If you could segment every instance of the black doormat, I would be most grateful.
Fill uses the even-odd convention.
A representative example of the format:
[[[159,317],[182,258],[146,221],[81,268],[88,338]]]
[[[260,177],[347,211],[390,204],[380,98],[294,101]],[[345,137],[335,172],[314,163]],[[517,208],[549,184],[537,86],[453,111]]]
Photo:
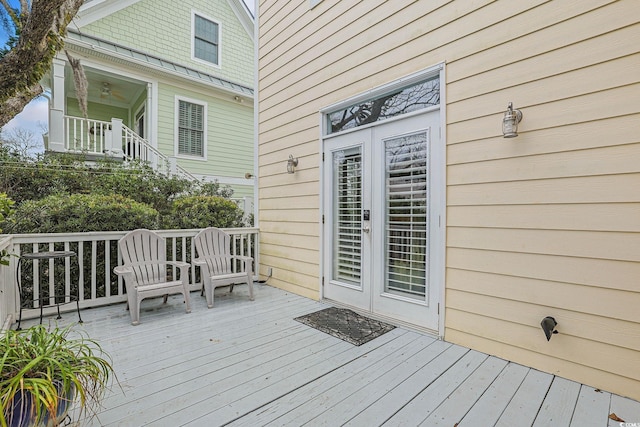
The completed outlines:
[[[362,316],[350,310],[332,307],[293,319],[309,326],[355,345],[359,346],[390,331],[396,327],[394,326]]]

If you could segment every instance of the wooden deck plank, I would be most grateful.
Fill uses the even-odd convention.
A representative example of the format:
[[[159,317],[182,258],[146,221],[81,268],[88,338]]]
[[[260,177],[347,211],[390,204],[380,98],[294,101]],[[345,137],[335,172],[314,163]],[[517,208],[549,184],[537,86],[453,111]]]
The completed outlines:
[[[419,334],[411,335],[406,345],[392,352],[388,352],[386,356],[382,358],[374,365],[365,371],[361,371],[356,375],[350,376],[348,381],[341,381],[332,388],[308,401],[303,406],[299,406],[288,412],[271,423],[266,425],[291,426],[299,426],[310,421],[341,400],[346,396],[350,395],[373,377],[375,378],[393,368],[396,363],[396,358],[404,357],[405,354],[414,354],[430,344],[433,341],[416,340]]]
[[[224,393],[251,378],[266,376],[273,372],[298,360],[304,360],[310,357],[318,357],[332,351],[338,351],[343,345],[330,336],[319,340],[312,333],[304,338],[293,340],[302,347],[283,356],[280,343],[265,347],[265,352],[239,363],[232,363],[219,369],[213,362],[206,370],[192,370],[187,378],[181,374],[178,378],[170,378],[163,380],[161,384],[155,384],[151,399],[144,404],[148,407],[141,409],[139,402],[147,398],[131,400],[117,407],[99,414],[104,425],[124,423],[136,423],[140,425],[153,422],[166,417],[206,400],[208,405],[213,398],[219,398]]]
[[[484,361],[445,401],[424,420],[420,425],[425,426],[452,426],[460,421],[488,388],[504,370],[508,363],[507,361],[491,356]]]
[[[265,285],[257,285],[255,302],[249,301],[247,286],[235,287],[233,294],[224,288],[216,290],[216,307],[210,310],[197,292],[192,293],[193,313],[185,314],[180,296],[171,297],[165,306],[159,298],[145,301],[139,326],[132,326],[124,304],[83,310],[84,323],[73,328],[97,340],[111,355],[122,389],[115,387],[108,391],[100,417],[80,424],[84,426],[216,426],[230,423],[234,426],[293,425],[347,425],[358,426],[399,425],[458,425],[506,426],[537,425],[601,427],[611,412],[630,423],[640,422],[640,403],[498,359],[403,328],[398,328],[358,348],[293,320],[298,316],[329,306]],[[59,322],[61,326],[78,321],[72,312]],[[49,316],[44,324],[56,325],[56,320]],[[608,420],[608,426],[618,427],[621,422]],[[25,326],[36,323],[38,319],[25,322]]]
[[[310,367],[304,367],[290,376],[282,379],[275,378],[265,387],[259,388],[258,392],[249,395],[245,392],[242,397],[231,403],[197,420],[205,425],[220,421],[231,422],[253,411],[257,407],[262,407],[273,401],[275,396],[282,395],[280,401],[291,407],[291,394],[308,384],[312,384],[323,379],[331,377],[335,371],[351,365],[353,361],[368,359],[377,349],[387,353],[390,345],[390,340],[399,341],[394,335],[400,335],[400,331],[395,333],[390,332],[370,342],[359,347],[354,347],[347,352],[336,356]],[[402,334],[402,338],[410,344],[412,339],[410,334]],[[252,425],[265,425],[261,423]],[[280,419],[277,424],[281,424]]]
[[[559,425],[569,425],[577,401],[580,388],[580,384],[559,377],[555,377],[547,394],[533,425],[535,427],[545,427]]]
[[[496,423],[496,427],[531,426],[535,419],[554,377],[551,375],[532,369],[530,369],[521,385],[515,393],[513,397]]]
[[[608,420],[608,411],[611,401],[611,394],[609,393],[600,391],[588,386],[582,385],[580,391],[571,421],[570,427],[579,427],[587,425],[594,424],[605,426]]]
[[[374,340],[386,339],[390,336],[398,335],[398,337],[388,341],[384,347],[378,347],[359,357],[353,361],[314,381],[304,385],[286,395],[286,399],[277,399],[262,407],[257,408],[243,417],[230,424],[233,426],[250,426],[265,425],[318,396],[323,395],[336,385],[344,381],[348,381],[354,376],[365,370],[374,368],[376,364],[398,349],[403,347],[410,343],[412,339],[411,335],[405,334],[400,335],[400,330],[396,329]]]
[[[617,417],[629,423],[640,423],[640,402],[616,395],[611,395],[611,405],[608,412],[611,414],[616,414]],[[620,427],[620,422],[609,419],[608,424],[609,427]]]
[[[313,424],[318,425],[333,425],[337,421],[350,420],[371,406],[378,406],[377,402],[391,391],[410,378],[419,370],[432,362],[452,345],[440,341],[436,341],[418,353],[403,361],[387,372],[362,387],[354,393],[348,396],[344,396],[340,402],[321,415],[321,419]]]
[[[471,350],[464,355],[458,362],[440,376],[418,395],[411,400],[399,411],[391,418],[384,423],[385,426],[399,426],[418,425],[455,391],[459,385],[465,381],[488,357],[487,355],[482,353]]]
[[[284,395],[293,390],[322,376],[353,359],[370,351],[377,346],[383,346],[389,339],[393,339],[393,333],[378,342],[372,341],[360,347],[355,347],[345,342],[341,342],[345,350],[341,352],[328,348],[319,352],[315,352],[314,357],[303,360],[298,360],[272,372],[267,376],[260,376],[244,383],[226,393],[224,397],[220,399],[208,400],[205,407],[192,410],[180,419],[179,414],[161,420],[161,425],[179,425],[186,420],[190,420],[201,425],[211,425],[211,423],[229,423],[243,414],[235,412],[237,408],[230,408],[229,404],[245,398],[254,390],[263,390],[270,387],[272,393],[270,400],[264,400],[265,394],[258,396],[254,395],[249,397],[254,406],[260,406],[267,403],[273,399],[273,392],[277,390]],[[317,330],[312,330],[314,334],[325,335]],[[399,330],[397,334],[408,335]],[[255,399],[262,396],[263,400]],[[246,412],[252,410],[247,407]]]
[[[388,392],[373,404],[366,408],[345,424],[350,426],[377,425],[389,419],[402,408],[406,404],[408,400],[422,392],[435,380],[453,365],[470,350],[456,345],[451,345],[447,349],[416,372],[396,387]]]
[[[521,385],[530,369],[514,363],[509,363],[487,390],[459,423],[458,427],[491,426],[497,422],[515,393]]]

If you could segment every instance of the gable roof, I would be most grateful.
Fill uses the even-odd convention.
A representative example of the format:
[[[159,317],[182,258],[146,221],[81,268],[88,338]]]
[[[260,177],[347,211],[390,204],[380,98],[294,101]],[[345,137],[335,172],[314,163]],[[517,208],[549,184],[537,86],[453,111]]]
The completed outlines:
[[[150,54],[102,39],[84,34],[74,30],[68,29],[67,36],[65,40],[65,45],[72,45],[92,55],[103,55],[132,65],[149,69],[184,78],[211,86],[224,91],[243,95],[249,97],[253,97],[253,89],[179,64]]]
[[[83,27],[107,16],[141,1],[142,0],[85,0],[78,13],[74,18],[69,27],[78,30]],[[226,0],[232,10],[252,40],[254,39],[254,19],[250,12],[242,0]]]

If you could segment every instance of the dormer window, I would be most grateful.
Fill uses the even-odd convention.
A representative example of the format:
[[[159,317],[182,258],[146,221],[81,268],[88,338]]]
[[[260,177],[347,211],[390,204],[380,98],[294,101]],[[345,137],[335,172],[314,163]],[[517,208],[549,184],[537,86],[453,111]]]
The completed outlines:
[[[192,50],[194,58],[216,65],[220,65],[220,25],[216,22],[194,13],[193,16],[193,46]]]

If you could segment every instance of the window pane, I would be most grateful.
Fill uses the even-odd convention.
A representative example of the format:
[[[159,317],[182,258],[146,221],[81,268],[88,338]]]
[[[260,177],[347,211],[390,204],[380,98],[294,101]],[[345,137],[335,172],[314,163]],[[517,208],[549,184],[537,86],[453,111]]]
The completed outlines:
[[[195,57],[202,59],[206,61],[218,64],[218,49],[216,45],[208,43],[196,38],[195,40],[194,51]]]
[[[217,23],[210,21],[199,16],[195,16],[194,41],[194,57],[213,63],[218,64],[219,27]]]
[[[426,293],[427,253],[428,236],[427,231],[428,181],[427,158],[428,154],[427,133],[419,133],[385,141],[386,179],[385,195],[387,216],[385,235],[386,257],[386,273],[385,288],[386,292],[424,301]]]
[[[204,156],[204,106],[183,101],[179,101],[179,106],[178,153],[187,155],[200,156]]]
[[[333,159],[334,164],[333,181],[334,208],[333,217],[334,226],[333,249],[333,270],[332,279],[342,281],[357,286],[361,286],[361,232],[362,226],[361,222],[362,206],[362,156],[360,147],[355,147],[343,151],[333,152]]]
[[[333,133],[380,121],[393,117],[440,104],[440,92],[439,77],[436,76],[428,80],[383,96],[328,114],[328,133]]]

